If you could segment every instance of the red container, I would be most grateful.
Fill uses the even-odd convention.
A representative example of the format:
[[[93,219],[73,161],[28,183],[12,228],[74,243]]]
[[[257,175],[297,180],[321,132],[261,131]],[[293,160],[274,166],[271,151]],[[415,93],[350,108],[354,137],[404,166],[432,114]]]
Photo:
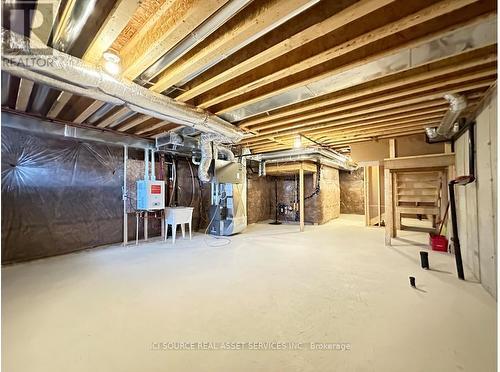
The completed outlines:
[[[432,248],[433,251],[437,251],[446,252],[448,251],[448,241],[446,237],[441,235],[430,235],[430,244]]]

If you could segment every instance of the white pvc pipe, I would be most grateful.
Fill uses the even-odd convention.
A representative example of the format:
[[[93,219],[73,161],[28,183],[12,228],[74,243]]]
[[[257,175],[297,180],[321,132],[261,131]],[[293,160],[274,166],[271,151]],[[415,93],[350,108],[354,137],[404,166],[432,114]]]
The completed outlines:
[[[155,155],[154,149],[151,149],[151,180],[154,181],[156,180],[155,173],[155,160],[154,153]]]
[[[144,180],[149,180],[149,149],[145,148],[147,149],[144,149],[145,158],[144,161],[145,170],[144,173]]]
[[[123,193],[123,197],[122,195],[123,201],[123,245],[126,245],[128,242],[128,225],[127,202],[128,198],[127,191],[127,168],[128,152],[128,148],[125,144],[124,147],[124,166]]]

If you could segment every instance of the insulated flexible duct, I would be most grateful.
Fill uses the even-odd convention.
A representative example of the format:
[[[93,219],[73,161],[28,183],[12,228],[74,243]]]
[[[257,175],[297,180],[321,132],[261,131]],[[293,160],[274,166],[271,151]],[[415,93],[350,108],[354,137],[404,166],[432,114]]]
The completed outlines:
[[[112,76],[106,73],[101,69],[82,60],[51,48],[36,40],[25,37],[2,27],[2,70],[14,75],[72,93],[96,99],[115,104],[123,104],[134,111],[174,123],[193,127],[202,132],[216,134],[221,138],[220,142],[237,143],[243,138],[244,133],[233,125],[206,111],[174,100],[168,97],[152,91],[130,81]]]
[[[198,177],[201,182],[209,182],[210,180],[209,169],[213,158],[212,143],[213,138],[211,135],[203,134],[201,136],[200,144],[201,156],[201,160],[198,169]]]
[[[224,155],[227,160],[233,162],[235,161],[235,156],[233,152],[228,148],[220,146],[221,139],[220,136],[209,134],[202,134],[200,141],[201,159],[199,163],[198,170],[198,177],[200,181],[205,182],[209,182],[211,178],[209,174],[209,169],[214,155],[214,151],[217,158],[221,155]]]
[[[436,130],[437,134],[447,138],[450,137],[454,124],[459,117],[461,113],[467,106],[467,102],[466,98],[460,95],[454,94],[447,94],[443,96],[450,104],[449,110],[447,111],[440,124]]]
[[[216,146],[218,156],[218,158],[220,154],[224,155],[227,160],[233,162],[234,162],[235,158],[234,153],[229,149],[225,147],[220,146]]]

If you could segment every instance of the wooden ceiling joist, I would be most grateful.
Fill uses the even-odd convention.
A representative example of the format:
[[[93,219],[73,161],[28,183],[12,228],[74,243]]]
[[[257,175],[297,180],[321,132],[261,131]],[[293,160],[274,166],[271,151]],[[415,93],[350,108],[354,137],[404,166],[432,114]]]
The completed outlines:
[[[124,116],[130,113],[132,111],[127,107],[121,107],[109,116],[107,117],[103,120],[96,124],[97,127],[102,128],[110,127],[111,128],[119,124],[118,120]]]
[[[476,22],[481,18],[493,12],[495,5],[484,1],[480,1],[458,10],[432,19],[419,25],[363,46],[337,58],[333,58],[323,63],[301,71],[289,74],[279,80],[266,80],[262,86],[260,82],[242,94],[218,104],[209,107],[209,110],[217,114],[221,114],[253,104],[264,99],[272,97],[298,87],[302,87],[330,76],[344,72],[356,67],[376,60],[402,50],[410,48],[431,40],[451,30]]]
[[[98,64],[102,57],[103,53],[109,49],[122,31],[127,25],[133,13],[138,7],[141,1],[142,0],[117,0],[113,9],[109,14],[84,55],[82,59],[90,63]]]
[[[61,92],[58,97],[54,102],[51,107],[47,115],[47,117],[52,118],[57,118],[57,117],[72,97],[73,96],[71,93],[67,92]]]
[[[143,123],[151,119],[152,118],[146,115],[139,115],[139,116],[128,123],[118,127],[117,130],[121,132],[125,132],[133,128],[138,126]]]
[[[166,52],[171,49],[178,43],[193,32],[203,22],[225,4],[228,0],[175,0],[165,3],[159,10],[155,17],[150,20],[125,46],[120,52],[123,68],[123,73],[126,78],[133,80],[154,63]]]
[[[358,2],[352,1],[353,4],[345,8],[345,2],[321,2],[308,10],[298,19],[294,19],[277,28],[234,54],[194,80],[186,86],[186,92],[178,96],[177,100],[187,101],[255,68],[278,57],[285,55],[311,41],[337,29],[346,24],[388,4],[396,0],[363,0]],[[322,18],[330,15],[327,19]],[[302,26],[309,25],[309,27]]]
[[[420,115],[446,111],[449,106],[444,99],[440,99],[413,105],[401,105],[395,109],[387,110],[379,110],[375,111],[372,109],[365,113],[355,110],[350,111],[346,114],[340,114],[336,117],[332,118],[325,122],[331,129],[348,127],[362,123],[379,123],[404,118],[417,117]],[[265,136],[258,136],[252,137],[246,140],[249,144],[260,141],[264,138],[270,138],[277,139],[287,134],[276,133],[276,134]],[[292,134],[308,132],[307,128],[302,130],[287,132]]]
[[[448,109],[449,105],[442,99],[439,100],[429,101],[430,105],[423,104],[411,105],[401,105],[397,110],[383,110],[379,111],[374,115],[364,115],[354,116],[354,120],[344,121],[337,121],[332,128],[323,128],[318,130],[304,131],[299,133],[314,137],[325,133],[327,134],[333,130],[364,127],[380,123],[386,123],[395,120],[404,120],[422,115],[440,111],[444,113]],[[246,146],[255,146],[272,143],[272,141],[280,144],[282,139],[286,140],[294,137],[297,134],[286,134],[280,136],[254,137],[246,140],[242,143]],[[470,106],[476,105],[479,100],[480,94],[475,95],[469,95],[468,101]]]
[[[400,105],[409,104],[430,100],[434,100],[442,97],[447,93],[458,93],[479,88],[485,88],[492,84],[496,79],[495,75],[490,75],[484,78],[463,83],[461,82],[434,88],[430,90],[427,90],[427,94],[419,93],[410,93],[401,97],[397,101],[389,95],[386,97],[379,97],[376,102],[379,103],[386,103],[384,108],[394,108]],[[319,130],[327,128],[332,125],[327,122],[332,120],[330,117],[327,121],[316,124],[309,124],[302,126],[288,126],[284,125],[278,128],[271,129],[258,134],[255,138],[262,136],[267,136],[272,137],[278,134],[297,133],[306,130]],[[338,106],[337,113],[355,108],[361,108],[365,105],[373,103],[365,100]]]
[[[317,142],[323,142],[325,139],[341,137],[350,134],[356,134],[350,137],[350,138],[366,136],[370,138],[374,136],[380,135],[379,131],[383,131],[384,134],[394,133],[404,127],[407,128],[419,129],[422,134],[425,127],[432,126],[437,126],[443,117],[436,117],[435,119],[431,119],[412,122],[400,122],[396,124],[395,123],[388,125],[384,128],[378,128],[359,130],[356,132],[340,131],[336,133],[327,132],[323,133],[319,133],[315,136],[310,134],[308,136],[314,139],[318,136],[323,139]],[[287,138],[283,138],[279,143],[268,143],[256,145],[248,145],[246,146],[254,150],[258,150],[264,147],[278,147],[284,145],[288,145],[288,148],[293,147],[294,139],[294,135]]]
[[[375,29],[371,29],[370,23],[377,25],[383,21],[378,16],[363,18],[358,22],[350,22],[346,19],[338,27],[336,22],[332,22],[333,31],[348,23],[348,29],[338,33],[334,32],[327,37],[320,38],[317,44],[313,43],[306,44],[294,51],[289,53],[277,60],[272,60],[262,67],[212,90],[206,94],[196,103],[201,107],[205,108],[213,106],[221,102],[225,101],[279,80],[323,64],[348,53],[412,27],[431,19],[438,17],[475,2],[477,0],[443,0],[403,18]],[[359,36],[352,38],[349,33],[356,35],[364,28],[367,32]],[[401,3],[395,3],[401,12],[405,12]],[[419,2],[409,2],[405,4],[418,4]]]
[[[464,116],[476,111],[487,90],[497,80],[497,45],[492,35],[484,35],[483,30],[490,30],[497,10],[493,0],[338,0],[243,0],[236,4],[228,0],[107,0],[94,11],[70,53],[99,66],[104,52],[111,49],[121,56],[122,78],[138,81],[156,92],[161,92],[177,100],[214,113],[237,117],[240,110],[249,116],[236,125],[251,135],[240,143],[255,153],[291,149],[298,135],[302,136],[304,146],[346,147],[351,144],[424,132],[425,127],[438,125],[450,106],[443,96],[452,93],[462,94],[469,100]],[[62,92],[54,103],[55,90],[45,104],[52,105],[46,117],[85,125],[97,122],[95,127],[153,139],[180,126],[130,110],[127,106],[114,106],[91,98]],[[10,110],[27,111],[42,87],[38,83],[12,76],[4,81],[2,103]],[[439,54],[420,52],[425,45],[444,40],[454,40],[470,25],[481,32],[474,36],[472,44],[439,45]],[[48,44],[51,34],[63,33],[60,23],[54,32],[54,24],[44,23],[34,36]],[[199,27],[223,9],[226,20],[202,35]],[[68,19],[69,9],[76,1],[50,0],[58,11]],[[379,64],[383,67],[376,71],[361,72],[354,80],[345,77],[367,63]],[[309,84],[330,81],[329,92],[308,98],[320,91]],[[252,115],[254,109],[276,108]],[[308,88],[310,94],[303,94],[304,99],[297,97]],[[38,23],[40,14],[36,12],[34,22]],[[387,66],[388,59],[397,61]]]
[[[73,122],[78,123],[82,123],[100,108],[106,103],[97,100],[92,103],[82,112],[73,120]]]
[[[312,134],[316,135],[322,133],[331,133],[341,131],[345,131],[354,128],[368,128],[375,127],[378,125],[393,125],[403,121],[415,121],[423,119],[421,118],[434,117],[442,117],[448,108],[447,106],[442,106],[435,109],[418,111],[394,115],[390,115],[380,118],[372,119],[368,117],[362,117],[351,120],[339,120],[328,123],[328,126],[320,129],[310,130],[304,130],[299,132],[272,137],[274,140],[281,139],[299,134],[299,133],[305,135]]]
[[[103,53],[110,48],[114,41],[126,26],[131,16],[131,10],[135,10],[138,6],[141,0],[118,0],[112,10],[108,15],[90,44],[82,58],[85,61],[96,65],[100,63]],[[55,119],[72,97],[72,93],[62,92],[49,111],[48,116]],[[85,109],[81,114],[77,116],[77,120],[85,120],[103,105],[96,101]]]
[[[381,78],[366,82],[357,86],[347,88],[327,94],[323,96],[271,111],[268,115],[262,115],[243,121],[240,126],[243,129],[249,128],[254,129],[265,129],[284,124],[326,115],[325,109],[330,106],[353,99],[378,93],[390,92],[404,86],[428,80],[433,80],[440,77],[460,74],[464,71],[482,66],[488,65],[494,68],[497,58],[497,47],[493,45],[464,53],[445,59]]]
[[[142,135],[146,134],[150,132],[156,131],[158,129],[173,125],[171,122],[165,121],[159,121],[161,122],[142,128],[137,129],[139,130],[134,131],[134,134],[138,135]]]
[[[361,120],[357,123],[346,126],[338,127],[341,122],[334,123],[334,125],[326,126],[327,124],[313,130],[305,130],[282,134],[278,136],[271,136],[247,139],[244,143],[245,145],[250,147],[255,146],[260,146],[266,144],[266,141],[272,141],[277,146],[287,141],[291,143],[296,134],[302,134],[313,137],[320,135],[327,135],[336,130],[341,131],[350,128],[358,128],[363,127],[364,132],[371,127],[377,126],[376,122],[364,121]],[[410,119],[402,117],[392,122],[386,121],[382,124],[378,124],[384,126],[395,126],[403,121],[414,120],[418,120],[423,117],[422,115],[420,116],[409,116]],[[470,107],[475,107],[482,93],[470,95]],[[437,117],[442,118],[442,114]]]
[[[197,46],[159,75],[157,82],[153,85],[152,89],[157,92],[162,92],[174,85],[196,71],[206,68],[221,56],[227,56],[241,45],[247,42],[256,34],[270,30],[271,28],[289,15],[305,9],[314,3],[307,0],[264,0],[262,1],[254,1],[241,12],[211,35],[205,40]]]
[[[25,79],[21,79],[18,93],[16,102],[15,109],[19,111],[26,111],[28,106],[29,101],[34,84],[34,82],[30,80]]]

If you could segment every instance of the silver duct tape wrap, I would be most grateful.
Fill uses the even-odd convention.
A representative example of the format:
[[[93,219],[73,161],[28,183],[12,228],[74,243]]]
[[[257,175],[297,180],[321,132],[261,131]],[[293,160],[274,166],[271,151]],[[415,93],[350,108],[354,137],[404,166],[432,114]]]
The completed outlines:
[[[243,137],[244,133],[233,125],[214,115],[201,109],[176,101],[171,98],[149,90],[133,82],[106,74],[102,69],[77,58],[51,48],[36,40],[25,37],[2,27],[2,69],[12,74],[76,94],[115,104],[124,104],[135,111],[178,124],[191,126],[205,133],[211,133],[217,135],[224,143],[238,143]]]

